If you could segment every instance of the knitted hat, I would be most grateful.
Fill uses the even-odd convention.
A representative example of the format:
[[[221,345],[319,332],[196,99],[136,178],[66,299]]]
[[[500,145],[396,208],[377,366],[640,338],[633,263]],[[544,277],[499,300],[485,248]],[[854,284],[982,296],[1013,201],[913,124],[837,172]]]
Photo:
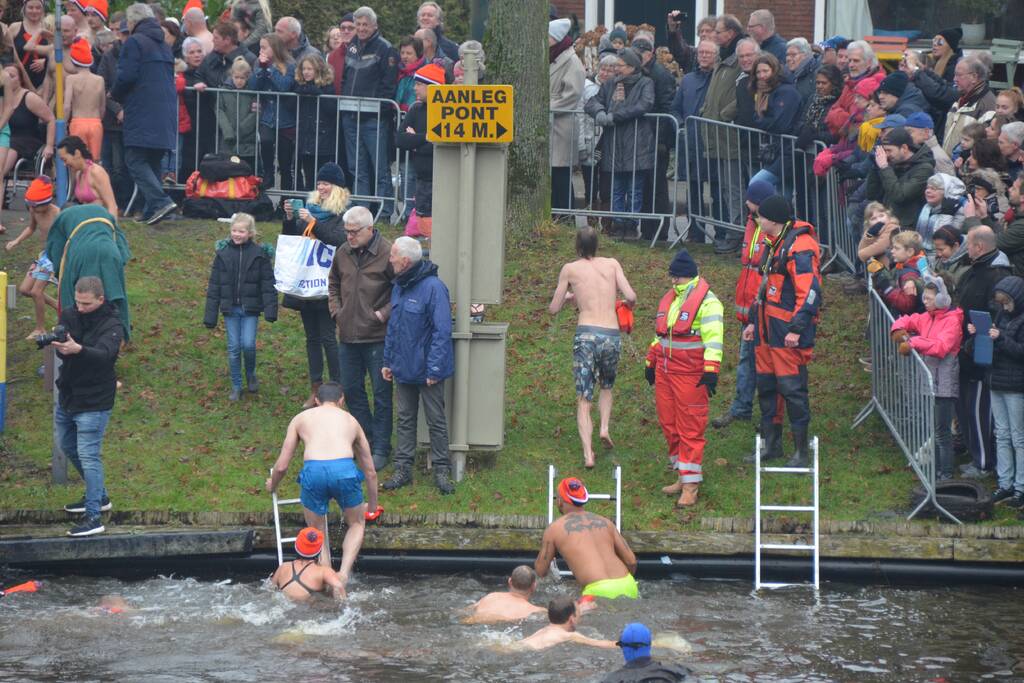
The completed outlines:
[[[675,254],[668,271],[671,277],[684,278],[692,278],[698,276],[698,269],[697,265],[684,247]]]
[[[84,39],[78,37],[71,45],[69,51],[69,55],[72,63],[79,67],[88,68],[93,64],[93,57],[91,48],[88,42]]]
[[[54,190],[52,181],[49,177],[44,175],[36,178],[31,182],[24,195],[25,202],[30,206],[41,206],[49,203],[53,201]]]
[[[959,26],[954,28],[950,28],[939,31],[937,35],[943,37],[952,50],[955,51],[959,48],[959,44],[963,37],[963,31]]]
[[[556,42],[562,41],[568,34],[571,28],[571,20],[566,18],[556,19],[549,22],[549,36]]]
[[[631,44],[632,49],[639,53],[644,52],[654,52],[654,47],[650,41],[645,38],[641,37],[633,40]]]
[[[570,477],[562,480],[558,486],[558,494],[565,502],[579,507],[587,503],[589,499],[589,494],[585,486],[581,480],[575,477]]]
[[[751,202],[756,205],[760,205],[764,200],[776,193],[774,186],[766,180],[757,179],[751,181],[747,189],[746,196],[746,200]]]
[[[332,162],[328,162],[321,167],[317,173],[316,178],[317,182],[323,181],[339,187],[344,187],[346,183],[343,171],[337,163]]]
[[[101,18],[104,24],[108,19],[108,4],[107,0],[87,0],[88,4],[85,14],[91,13]]]
[[[74,5],[80,11],[84,13],[88,10],[88,4],[87,0],[70,0],[70,4]]]
[[[344,14],[340,20],[339,25],[343,23],[354,23],[354,16],[353,12],[349,12]]]
[[[320,553],[323,543],[323,534],[318,530],[312,527],[306,527],[299,532],[295,541],[295,548],[298,555],[304,558],[311,558],[315,557]]]
[[[870,98],[878,88],[878,82],[874,79],[861,79],[854,87],[854,93],[859,96],[869,100]]]
[[[759,206],[758,212],[761,217],[776,223],[785,224],[793,219],[793,211],[788,201],[782,196],[775,194],[762,202]]]
[[[628,36],[625,30],[621,28],[614,28],[608,35],[610,40],[621,40],[625,45],[628,41]]]
[[[909,78],[906,73],[899,71],[894,71],[886,76],[879,85],[879,91],[891,94],[897,97],[901,97],[909,84]]]
[[[434,64],[427,64],[416,71],[414,75],[414,80],[425,83],[429,85],[442,85],[446,83],[446,78],[444,69],[440,65]]]
[[[903,125],[909,127],[923,129],[934,129],[934,122],[931,116],[923,111],[913,112],[909,117],[907,117]]]
[[[840,44],[848,42],[842,35],[836,35],[817,43],[821,48],[826,50],[828,49],[837,50]]]
[[[651,630],[643,624],[638,622],[634,622],[626,625],[623,630],[619,640],[616,644],[621,648],[626,662],[642,657],[651,657]]]
[[[631,67],[636,70],[642,69],[642,60],[634,50],[630,48],[625,48],[619,51],[619,56],[626,65]]]

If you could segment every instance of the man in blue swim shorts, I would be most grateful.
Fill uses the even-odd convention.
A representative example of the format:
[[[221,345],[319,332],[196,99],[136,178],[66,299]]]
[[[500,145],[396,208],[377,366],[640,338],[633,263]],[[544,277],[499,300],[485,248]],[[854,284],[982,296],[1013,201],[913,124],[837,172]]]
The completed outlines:
[[[333,498],[342,509],[347,529],[342,547],[342,558],[338,576],[343,585],[347,584],[351,570],[362,544],[366,519],[375,520],[381,512],[377,500],[377,477],[367,439],[358,421],[342,408],[343,392],[340,384],[328,381],[319,387],[316,398],[316,406],[297,415],[291,421],[279,456],[266,483],[267,491],[274,492],[285,475],[300,440],[304,445],[304,465],[298,480],[307,525],[325,533],[329,502]],[[321,564],[331,568],[329,549],[325,546],[320,558]],[[365,479],[367,486],[366,504],[363,496],[362,483]]]

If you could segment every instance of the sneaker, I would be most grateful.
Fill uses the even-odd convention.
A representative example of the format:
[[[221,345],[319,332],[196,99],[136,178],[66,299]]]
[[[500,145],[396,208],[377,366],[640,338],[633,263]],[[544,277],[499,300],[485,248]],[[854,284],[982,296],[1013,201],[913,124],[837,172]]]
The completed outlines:
[[[999,487],[991,495],[992,504],[998,504],[1014,497],[1016,493],[1011,489],[1006,489]]]
[[[412,471],[410,466],[406,465],[400,465],[395,468],[393,476],[387,481],[382,484],[382,488],[386,490],[395,490],[413,483]]]
[[[82,537],[89,536],[101,533],[105,531],[105,527],[102,522],[100,517],[90,517],[83,515],[78,524],[71,528],[67,533],[68,536],[77,537]]]
[[[241,388],[232,388],[229,394],[228,400],[233,402],[237,402],[240,398],[241,392]]]
[[[85,499],[83,498],[76,502],[64,506],[64,511],[73,514],[84,514],[86,509],[85,506]],[[101,500],[100,512],[105,512],[112,509],[112,504],[108,497],[104,496]]]
[[[1006,501],[1006,505],[1011,508],[1021,510],[1019,509],[1024,509],[1024,492],[1016,491],[1010,499]]]
[[[961,468],[961,475],[963,478],[976,479],[982,479],[988,476],[989,473],[983,470],[978,468],[971,463],[965,468]]]
[[[438,466],[434,468],[434,478],[435,484],[442,495],[450,495],[455,492],[455,488],[449,477],[449,471],[448,467]]]
[[[178,208],[176,204],[172,201],[170,202],[154,212],[145,222],[149,225],[153,225],[161,221],[166,216]]]

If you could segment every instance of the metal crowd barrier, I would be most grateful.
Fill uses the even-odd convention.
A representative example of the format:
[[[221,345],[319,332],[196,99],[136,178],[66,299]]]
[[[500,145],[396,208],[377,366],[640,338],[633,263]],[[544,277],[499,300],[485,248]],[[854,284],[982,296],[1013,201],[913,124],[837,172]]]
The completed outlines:
[[[403,122],[403,114],[394,100],[328,95],[311,96],[292,93],[210,88],[198,91],[190,87],[185,90],[196,97],[191,132],[179,135],[174,188],[183,189],[189,173],[197,168],[204,155],[209,152],[234,154],[253,164],[254,175],[265,179],[263,188],[269,195],[279,197],[303,197],[314,188],[316,171],[327,162],[335,162],[342,166],[348,176],[353,201],[377,204],[381,211],[390,212],[395,203],[404,201],[404,194],[396,184],[392,165],[399,169],[399,152],[395,145],[395,137]],[[282,112],[294,111],[296,126],[290,129],[264,127],[259,121],[264,107],[274,108],[275,121],[279,121]],[[315,106],[316,131],[308,131],[300,118],[300,111]],[[325,125],[334,129],[334,144],[323,150],[320,132]],[[307,135],[315,134],[311,154],[301,154],[300,149],[310,143]],[[376,156],[384,156],[387,169],[378,169]]]
[[[871,399],[854,420],[852,428],[859,427],[874,411],[882,419],[910,464],[926,492],[924,499],[906,518],[911,519],[929,504],[954,522],[961,522],[937,502],[935,490],[935,449],[934,426],[935,396],[931,373],[915,350],[908,356],[901,355],[896,344],[891,341],[890,332],[894,319],[884,301],[869,282],[869,335],[872,365],[872,390]]]

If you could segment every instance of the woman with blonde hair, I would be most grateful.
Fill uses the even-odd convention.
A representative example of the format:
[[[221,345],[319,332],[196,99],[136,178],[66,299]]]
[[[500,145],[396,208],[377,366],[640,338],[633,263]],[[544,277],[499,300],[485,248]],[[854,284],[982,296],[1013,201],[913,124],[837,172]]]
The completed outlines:
[[[282,226],[282,235],[306,235],[334,247],[344,244],[346,235],[341,217],[350,202],[350,192],[344,187],[345,177],[337,163],[330,162],[322,166],[316,176],[316,188],[308,195],[304,207],[301,200],[281,199],[285,217]],[[311,392],[302,408],[313,408],[317,390],[323,381],[324,361],[326,355],[329,380],[335,382],[341,382],[339,354],[335,332],[335,323],[330,314],[327,298],[317,299],[301,299],[284,294],[282,307],[299,311],[304,327]]]
[[[311,54],[302,58],[297,65],[293,90],[298,96],[297,131],[296,135],[299,159],[299,173],[297,189],[313,190],[316,169],[329,161],[335,160],[338,117],[338,108],[334,100],[322,99],[321,95],[333,95],[333,70],[319,54]]]

